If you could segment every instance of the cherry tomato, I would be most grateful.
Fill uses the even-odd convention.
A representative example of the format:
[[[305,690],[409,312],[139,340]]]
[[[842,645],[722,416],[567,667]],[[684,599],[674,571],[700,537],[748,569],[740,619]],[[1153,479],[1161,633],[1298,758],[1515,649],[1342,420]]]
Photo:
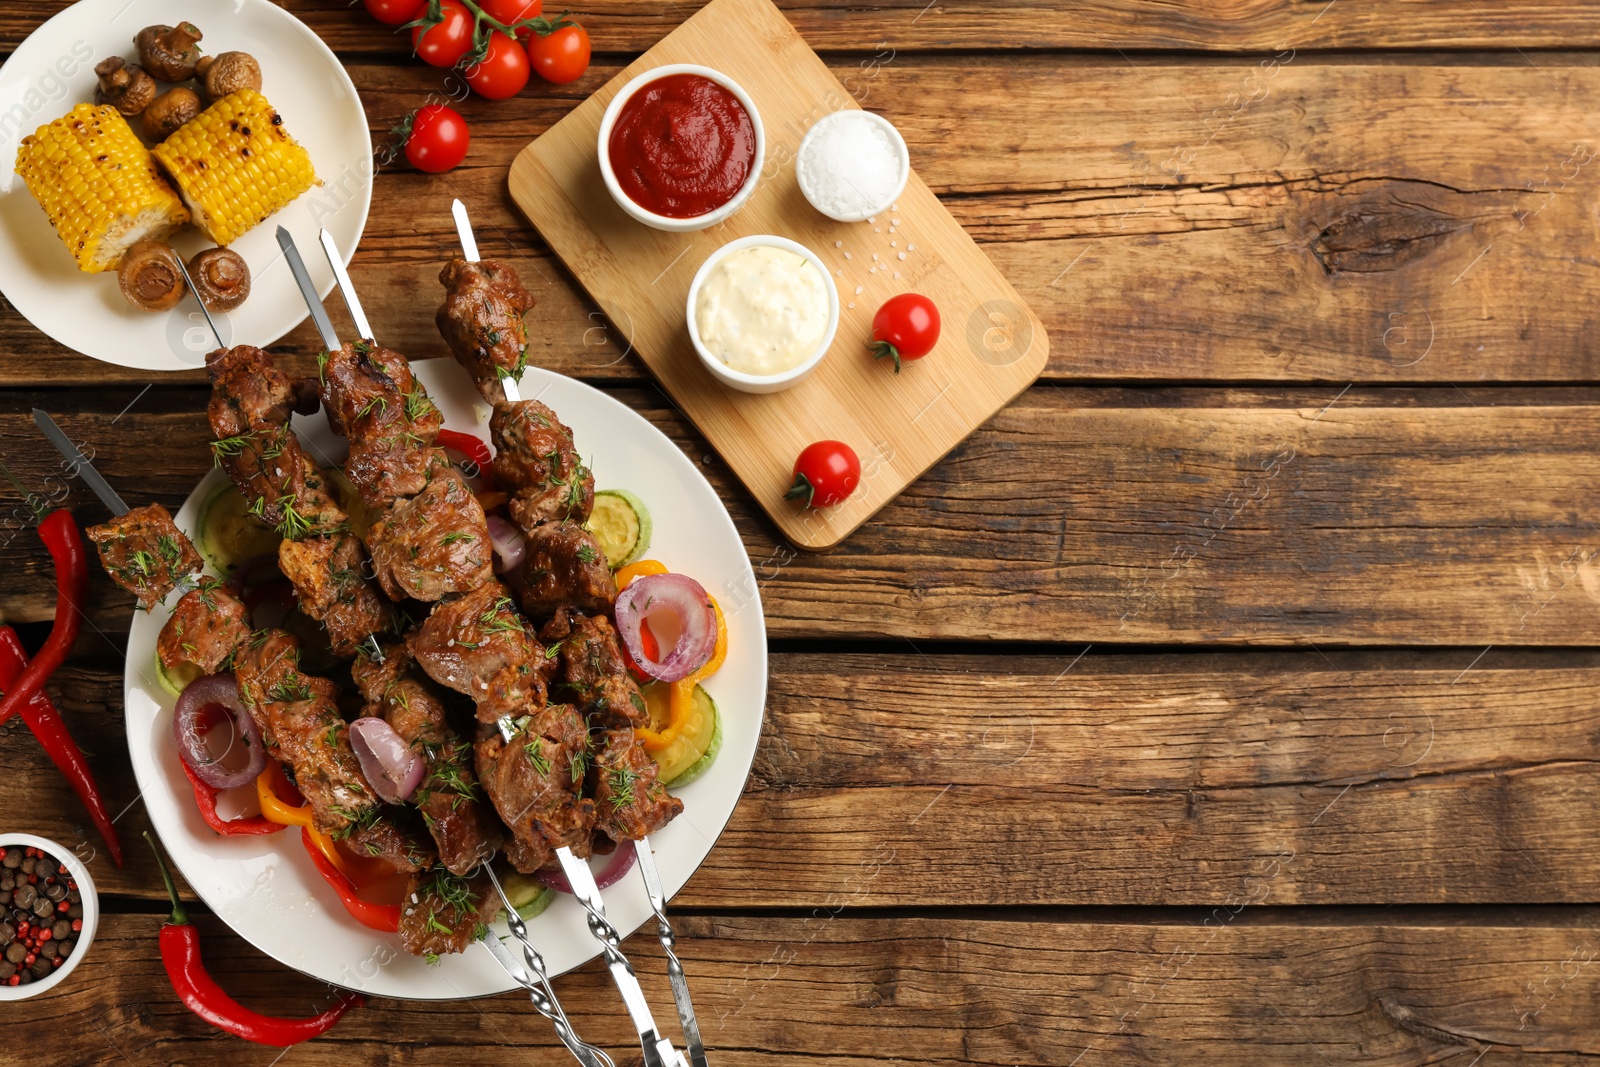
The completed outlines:
[[[504,25],[510,26],[520,21],[540,17],[542,9],[542,0],[479,0],[479,6],[484,13]],[[524,27],[517,29],[516,36],[519,41],[525,41],[533,32],[531,28]]]
[[[411,22],[421,17],[426,6],[427,0],[364,0],[366,10],[377,20],[387,25],[398,26]]]
[[[405,151],[408,160],[417,170],[429,173],[442,173],[459,165],[466,156],[470,143],[470,132],[463,117],[448,106],[436,104],[424,107],[413,116],[411,131],[406,142]]]
[[[794,482],[785,496],[790,499],[804,499],[808,506],[829,507],[840,503],[851,495],[860,482],[861,468],[858,456],[850,446],[840,441],[825,440],[811,444],[802,451],[794,466]]]
[[[536,33],[527,40],[527,52],[534,71],[547,81],[558,84],[566,84],[582,76],[589,66],[591,51],[590,38],[582,26],[569,22],[547,34]]]
[[[471,49],[473,42],[474,18],[468,9],[458,0],[441,0],[442,21],[431,27],[417,26],[412,31],[413,45],[419,58],[430,65],[445,68],[454,67]]]
[[[932,300],[915,292],[896,295],[881,306],[873,319],[872,338],[868,346],[875,358],[892,357],[897,374],[903,360],[919,359],[928,354],[936,344],[940,333],[940,316]]]
[[[480,61],[468,65],[464,73],[465,79],[471,88],[486,98],[500,100],[515,96],[527,85],[530,75],[529,61],[526,53],[514,38],[496,31],[489,34],[486,53]]]

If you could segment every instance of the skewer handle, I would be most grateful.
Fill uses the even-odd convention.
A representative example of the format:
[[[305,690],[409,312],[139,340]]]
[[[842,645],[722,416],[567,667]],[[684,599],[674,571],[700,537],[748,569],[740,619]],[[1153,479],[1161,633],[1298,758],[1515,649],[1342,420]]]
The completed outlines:
[[[469,262],[478,263],[481,258],[466,207],[460,199],[454,199],[452,206],[452,212],[464,258]],[[508,377],[501,377],[500,382],[507,400],[513,403],[521,402],[519,381]]]
[[[321,229],[319,238],[337,285],[360,339],[376,341],[375,335],[363,309],[331,233],[325,229]]]
[[[677,1012],[684,1035],[690,1063],[695,1067],[708,1067],[708,1062],[683,967],[675,949],[675,934],[665,912],[665,897],[648,836],[634,841],[638,864],[657,923],[658,937],[667,957],[667,970]]]
[[[310,277],[292,234],[281,225],[277,230],[277,240],[284,254],[326,350],[335,351],[341,347],[337,335]]]

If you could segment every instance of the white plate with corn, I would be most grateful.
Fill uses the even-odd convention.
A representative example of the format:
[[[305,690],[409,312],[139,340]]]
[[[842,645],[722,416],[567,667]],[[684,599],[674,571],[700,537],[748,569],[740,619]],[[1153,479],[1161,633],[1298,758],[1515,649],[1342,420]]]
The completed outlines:
[[[195,293],[186,289],[174,259],[186,261],[227,343],[269,346],[306,318],[307,310],[273,234],[281,225],[304,247],[315,247],[319,229],[329,229],[346,264],[360,242],[370,207],[374,155],[366,117],[354,85],[334,54],[302,21],[267,0],[80,0],[37,29],[0,69],[0,157],[16,162],[0,176],[0,290],[14,307],[54,340],[91,358],[150,371],[193,370],[215,346]],[[312,256],[307,265],[322,296],[335,284],[323,256]]]

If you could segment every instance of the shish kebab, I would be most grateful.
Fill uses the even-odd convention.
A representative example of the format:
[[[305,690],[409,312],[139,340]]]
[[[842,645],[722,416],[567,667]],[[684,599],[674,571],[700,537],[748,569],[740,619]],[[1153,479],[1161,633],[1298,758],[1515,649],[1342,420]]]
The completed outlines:
[[[481,730],[475,749],[479,776],[512,836],[505,849],[516,868],[526,872],[547,865],[553,853],[588,913],[590,929],[599,941],[639,1034],[646,1065],[681,1063],[669,1041],[659,1036],[633,970],[619,949],[620,937],[606,919],[594,875],[580,857],[589,855],[596,829],[611,840],[626,840],[674,817],[683,805],[659,786],[653,763],[631,733],[645,706],[626,671],[604,615],[574,623],[565,606],[581,588],[580,607],[608,609],[616,589],[598,546],[582,527],[570,522],[561,542],[568,550],[570,580],[538,593],[559,603],[545,630],[558,633],[566,647],[560,651],[563,679],[570,679],[574,662],[588,679],[607,663],[615,674],[582,683],[592,691],[583,716],[571,705],[547,703],[545,670],[528,670],[529,662],[547,665],[552,658],[517,617],[504,586],[492,579],[458,599],[437,604],[426,622],[408,637],[407,648],[437,682],[474,698]],[[519,414],[564,432],[569,456],[562,464],[556,448],[531,454],[525,436],[512,445],[496,434],[502,457],[536,458],[544,475],[552,462],[571,468],[561,491],[586,514],[592,503],[592,479],[571,450],[571,435],[542,404],[519,403]],[[322,240],[353,321],[370,334],[370,326],[326,232]],[[606,740],[596,756],[596,798],[583,797],[579,786],[589,774],[589,719],[600,722]],[[520,493],[529,488],[548,496],[550,485],[529,485],[524,464],[502,463],[498,456],[495,466]],[[479,298],[472,305],[493,313],[491,301]],[[604,697],[619,696],[620,716]],[[524,953],[533,965],[536,952],[524,941]],[[518,595],[532,614],[525,585]],[[586,491],[572,494],[580,475]]]
[[[481,258],[465,203],[455,198],[451,208],[464,258],[447,264],[440,277],[448,292],[436,322],[456,360],[473,376],[481,394],[495,406],[490,429],[497,449],[496,473],[518,488],[508,505],[512,516],[530,538],[548,539],[543,529],[556,519],[558,506],[567,505],[562,518],[586,519],[593,506],[593,480],[572,447],[571,433],[544,404],[521,400],[520,385],[527,341],[523,315],[534,303],[511,266]],[[638,826],[629,833],[656,921],[659,940],[664,949],[676,1009],[694,1067],[707,1067],[706,1055],[682,964],[675,950],[676,938],[665,910],[665,896],[648,834],[656,827]],[[612,635],[600,633],[594,642],[615,665],[607,677],[629,679]],[[592,896],[580,895],[593,924],[600,923],[599,937],[609,928],[597,887]],[[515,459],[532,454],[542,461],[535,470]],[[637,689],[607,696],[637,698]],[[555,438],[529,447],[530,437]],[[604,611],[596,613],[599,623],[606,622]],[[504,394],[504,400],[495,400],[496,389]],[[615,602],[614,582],[608,600]]]

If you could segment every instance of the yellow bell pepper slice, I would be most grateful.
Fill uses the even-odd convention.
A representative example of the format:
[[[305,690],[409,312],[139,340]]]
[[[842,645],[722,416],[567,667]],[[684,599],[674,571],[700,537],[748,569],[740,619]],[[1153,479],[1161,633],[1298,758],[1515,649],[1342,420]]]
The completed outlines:
[[[648,575],[656,575],[668,573],[669,569],[658,560],[647,559],[639,561],[621,568],[614,575],[619,593],[624,590],[637,578]]]
[[[287,826],[312,826],[312,812],[308,803],[295,808],[282,800],[276,789],[276,782],[284,776],[281,766],[269,759],[267,766],[255,781],[261,813],[267,820]]]

